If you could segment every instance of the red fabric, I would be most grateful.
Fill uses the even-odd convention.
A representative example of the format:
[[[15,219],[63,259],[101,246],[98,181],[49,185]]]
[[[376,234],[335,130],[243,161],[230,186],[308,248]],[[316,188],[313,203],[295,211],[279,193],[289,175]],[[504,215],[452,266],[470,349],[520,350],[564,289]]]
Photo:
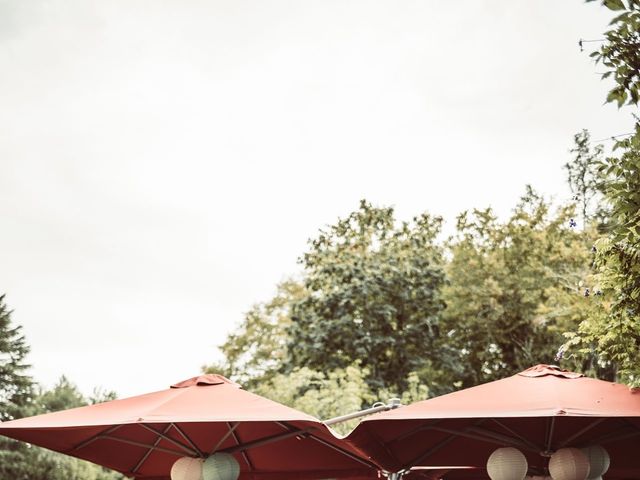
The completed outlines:
[[[469,466],[485,469],[487,459],[494,449],[511,444],[504,438],[530,442],[527,448],[521,448],[533,468],[545,469],[548,458],[539,454],[544,450],[555,450],[568,440],[567,446],[583,447],[597,441],[607,449],[611,456],[611,467],[606,479],[640,479],[640,461],[636,453],[640,444],[640,395],[626,386],[594,379],[546,365],[539,365],[514,376],[423,401],[368,417],[347,437],[347,441],[374,458],[386,469],[394,471],[411,465],[422,456],[417,465],[432,466]],[[453,471],[445,477],[487,478],[484,470],[482,474]],[[573,440],[569,438],[583,429],[582,433]],[[628,438],[615,438],[628,434]]]
[[[357,449],[335,437],[325,425],[311,416],[243,390],[236,384],[218,375],[205,375],[181,382],[166,390],[64,411],[0,423],[0,434],[94,462],[136,478],[167,480],[174,461],[184,455],[194,456],[193,445],[203,455],[274,436],[285,434],[290,430],[302,432],[268,444],[255,446],[243,452],[232,452],[241,465],[241,479],[268,480],[278,478],[378,478],[376,470],[322,443],[346,450],[351,457],[363,458]],[[230,435],[229,429],[235,422],[239,424]],[[156,448],[149,453],[151,445]]]

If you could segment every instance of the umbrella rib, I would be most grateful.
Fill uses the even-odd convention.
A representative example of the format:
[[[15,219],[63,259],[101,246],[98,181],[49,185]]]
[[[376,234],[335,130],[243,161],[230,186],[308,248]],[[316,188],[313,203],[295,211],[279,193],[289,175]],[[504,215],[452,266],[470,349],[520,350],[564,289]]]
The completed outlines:
[[[539,452],[543,449],[539,447],[539,446],[530,441],[502,422],[495,418],[491,420],[517,438],[532,449],[534,449]],[[553,424],[552,422],[551,432],[553,432]],[[556,417],[551,417],[554,419]]]
[[[200,452],[196,450],[194,450],[178,441],[173,439],[161,432],[143,423],[138,423],[138,425],[151,432],[157,435],[163,439],[169,442],[182,449],[190,455],[194,455],[200,457],[202,456]]]
[[[183,430],[183,429],[179,427],[180,426],[174,423],[171,423],[171,425],[189,444],[193,450],[197,452],[200,457],[204,458],[205,456],[204,452],[200,450],[197,446]]]
[[[379,435],[377,435],[371,430],[366,430],[371,438],[375,440],[382,449],[389,457],[389,458],[396,459],[396,457],[391,451],[388,444],[383,441],[382,440]],[[391,443],[397,439],[394,438],[390,443]]]
[[[243,451],[252,448],[264,445],[282,440],[298,435],[302,435],[316,427],[308,427],[310,428],[302,429],[297,431],[274,435],[246,443],[242,445],[238,445],[234,447],[230,447],[222,450],[221,451],[225,453],[234,453]]]
[[[242,450],[241,453],[242,456],[250,470],[251,471],[255,470],[255,469],[251,461],[248,456],[248,454],[246,450]],[[230,432],[238,446],[241,446],[242,444],[239,437],[235,431],[235,429],[230,429]]]
[[[509,444],[530,450],[532,450],[529,446],[524,444],[516,439],[494,432],[488,430],[475,427],[468,427],[463,430],[457,430],[435,426],[422,426],[419,430],[432,430],[482,441],[497,444]],[[476,429],[477,434],[467,433],[473,429]],[[537,454],[539,450],[533,449]],[[413,433],[417,433],[416,429]]]
[[[308,437],[313,440],[322,444],[366,466],[373,469],[378,470],[378,467],[374,464],[367,461],[350,452],[339,447],[335,445],[330,442],[316,436],[312,434],[309,434]]]
[[[69,452],[75,451],[85,447],[106,435],[114,432],[123,426],[123,424],[117,424],[119,425],[114,425],[107,429],[95,435],[73,447]]]
[[[604,417],[595,420],[574,434],[567,438],[559,444],[558,448],[562,448],[564,447],[577,438],[602,422],[607,419]]]
[[[592,442],[595,444],[605,444],[622,440],[640,435],[640,431],[635,430],[630,432],[610,434],[600,437]]]
[[[326,440],[320,438],[316,436],[312,433],[308,433],[307,436],[312,439],[328,447],[333,449],[354,460],[371,468],[378,469],[378,467],[374,464],[349,452],[348,451],[337,446]],[[296,427],[289,425],[285,422],[275,422],[279,425],[289,431],[294,431]]]
[[[135,465],[131,472],[135,474],[153,451],[157,446],[162,439],[162,437],[158,436],[155,441],[152,447],[150,447],[147,451]],[[167,433],[170,428],[172,424],[168,424],[164,429],[163,433]]]
[[[225,422],[228,428],[228,431],[221,437],[217,443],[213,448],[211,451],[210,455],[216,452],[218,449],[226,440],[238,426],[240,422],[236,422],[232,424],[229,422]]]
[[[523,442],[518,439],[482,428],[478,427],[471,427],[464,430],[472,433],[476,433],[482,436],[483,435],[488,438],[494,439],[498,441],[532,451],[535,453],[539,453],[542,450],[536,446],[531,447],[529,444]]]
[[[111,440],[127,444],[144,448],[152,448],[158,451],[171,454],[178,456],[184,456],[184,453],[176,450],[168,449],[163,447],[155,446],[127,439],[112,436],[108,435],[103,435],[99,437],[101,438]]]
[[[427,451],[423,453],[418,457],[406,464],[401,470],[406,471],[420,463],[434,453],[435,453],[442,448],[453,441],[456,437],[455,435],[451,435]]]
[[[394,443],[408,437],[425,429],[426,425],[422,425],[420,426],[414,427],[414,428],[400,435],[399,435],[393,439],[388,443]],[[433,422],[433,426],[437,425],[443,421],[441,420],[437,420]]]
[[[632,423],[627,419],[623,419],[623,422],[634,430],[638,432],[640,432],[640,428],[634,424]]]
[[[422,454],[418,457],[404,466],[401,470],[405,471],[415,466],[423,461],[431,455],[439,450],[443,447],[455,440],[458,432],[450,430],[451,436],[446,438],[437,444],[426,452]],[[475,421],[473,426],[477,426],[483,424],[486,419],[482,419]],[[426,426],[421,429],[428,429],[436,427],[434,426]]]

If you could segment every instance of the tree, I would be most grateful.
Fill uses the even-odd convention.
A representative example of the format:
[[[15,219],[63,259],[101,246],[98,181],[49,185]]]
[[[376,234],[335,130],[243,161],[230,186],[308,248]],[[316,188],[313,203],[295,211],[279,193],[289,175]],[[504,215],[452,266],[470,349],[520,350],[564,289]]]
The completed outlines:
[[[317,388],[334,385],[347,375],[352,381],[358,375],[367,382],[366,393],[328,409],[311,409],[310,413],[322,416],[342,414],[369,405],[371,397],[396,397],[407,385],[416,395],[427,392],[422,380],[436,380],[433,389],[437,391],[439,379],[433,365],[442,365],[443,354],[433,360],[427,352],[434,351],[438,335],[438,315],[444,306],[438,292],[444,279],[442,249],[434,244],[441,220],[424,215],[409,223],[396,225],[392,209],[376,209],[363,200],[360,209],[319,235],[301,261],[305,268],[299,281],[291,280],[281,283],[273,300],[252,306],[237,330],[231,334],[220,348],[225,355],[224,362],[205,367],[206,372],[221,372],[253,390],[261,392],[284,391],[285,378],[296,379],[311,375],[314,379],[304,392],[297,392],[305,398],[325,398]],[[332,345],[318,346],[310,340],[323,334],[329,328],[344,341],[339,358],[329,353]],[[294,398],[280,395],[278,400],[291,405]],[[335,303],[339,305],[338,309],[326,310]]]
[[[596,280],[602,293],[594,302],[597,308],[581,322],[577,330],[567,332],[568,340],[566,346],[575,357],[580,358],[595,352],[604,363],[616,365],[620,379],[633,386],[640,386],[640,138],[640,124],[636,115],[635,132],[626,138],[616,141],[615,147],[616,153],[603,161],[600,169],[605,179],[602,188],[610,209],[610,225],[606,232],[596,243]],[[620,108],[626,103],[636,107],[639,99],[640,77],[640,3],[635,0],[604,0],[603,4],[609,9],[622,12],[614,19],[601,47],[590,55],[609,70],[603,74],[603,78],[612,78],[615,85],[606,98],[608,102],[616,102]]]
[[[579,359],[594,350],[604,362],[615,365],[622,380],[633,386],[640,386],[640,133],[619,143],[617,147],[625,149],[621,156],[608,158],[603,167],[608,178],[604,188],[606,197],[611,207],[611,226],[607,235],[601,237],[596,243],[596,261],[597,273],[595,277],[601,295],[595,300],[596,308],[592,314],[583,320],[576,332],[567,332],[567,346]]]
[[[29,348],[23,335],[21,326],[13,326],[11,319],[11,313],[5,302],[5,295],[0,295],[0,420],[5,421],[17,417],[21,408],[28,404],[33,393],[33,380],[27,373],[29,365],[25,363]]]
[[[75,385],[68,380],[66,376],[62,375],[55,386],[50,390],[43,391],[35,400],[37,406],[41,413],[53,412],[87,405],[87,401]]]
[[[11,321],[11,312],[6,305],[3,294],[0,298],[0,419],[3,421],[85,405],[87,401],[73,384],[64,375],[52,390],[39,392],[31,377],[26,373],[29,366],[25,363],[29,348],[20,326],[14,326]],[[16,480],[116,480],[125,478],[120,475],[89,463],[17,441],[0,438],[0,478]]]
[[[445,313],[448,340],[460,353],[458,380],[456,386],[467,387],[504,377],[539,363],[552,363],[563,340],[561,332],[577,323],[584,299],[581,281],[589,274],[589,249],[582,234],[571,228],[572,206],[565,206],[555,214],[550,213],[550,205],[529,187],[509,219],[502,223],[490,209],[465,212],[459,216],[456,236],[450,241],[451,259],[447,271],[449,281],[443,292],[448,307]]]
[[[367,371],[366,381],[373,390],[386,388],[401,392],[407,387],[407,378],[411,372],[419,372],[423,381],[432,382],[437,376],[434,371],[442,370],[443,360],[435,348],[440,335],[440,317],[445,305],[439,293],[445,280],[443,250],[436,242],[442,219],[424,214],[410,222],[396,223],[393,208],[377,208],[363,200],[358,210],[321,232],[310,243],[310,250],[300,259],[304,269],[304,296],[291,306],[288,352],[292,368],[305,366],[319,371],[334,371],[358,363]]]
[[[602,220],[606,215],[601,206],[595,209],[592,208],[591,202],[601,196],[602,182],[602,176],[599,170],[602,159],[603,149],[602,145],[598,145],[592,148],[590,142],[590,133],[586,130],[581,130],[583,131],[573,136],[575,145],[570,151],[574,156],[572,160],[564,165],[567,172],[569,186],[574,195],[574,199],[579,206],[584,228],[587,228],[590,219],[594,215]]]
[[[88,462],[24,443],[8,439],[0,439],[0,478],[20,480],[124,480],[123,476]],[[32,415],[52,412],[87,405],[87,401],[75,385],[63,375],[51,390],[41,390],[23,410],[24,414]]]

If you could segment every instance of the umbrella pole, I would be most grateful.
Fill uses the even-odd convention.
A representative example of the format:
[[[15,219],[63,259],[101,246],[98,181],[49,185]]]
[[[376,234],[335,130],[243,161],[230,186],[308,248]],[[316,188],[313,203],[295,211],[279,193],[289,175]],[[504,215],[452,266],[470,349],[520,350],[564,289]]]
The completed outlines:
[[[380,412],[395,409],[402,406],[399,399],[395,398],[388,401],[390,402],[386,404],[379,402],[383,404],[378,405],[374,404],[374,406],[370,408],[344,415],[328,419],[323,421],[324,424],[328,426],[369,415]]]

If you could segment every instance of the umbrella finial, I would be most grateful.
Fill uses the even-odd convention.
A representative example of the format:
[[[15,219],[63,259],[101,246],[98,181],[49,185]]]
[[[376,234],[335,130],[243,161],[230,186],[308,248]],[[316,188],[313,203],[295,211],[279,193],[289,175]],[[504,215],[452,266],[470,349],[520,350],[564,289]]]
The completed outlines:
[[[221,375],[217,374],[204,374],[199,376],[193,377],[175,384],[171,385],[171,388],[185,388],[195,386],[208,386],[225,384],[229,384],[240,388],[240,385],[232,381]]]
[[[550,375],[563,378],[572,379],[583,377],[584,375],[580,373],[572,372],[566,370],[554,365],[541,364],[534,366],[527,369],[517,374],[521,376],[534,378],[539,377]]]

